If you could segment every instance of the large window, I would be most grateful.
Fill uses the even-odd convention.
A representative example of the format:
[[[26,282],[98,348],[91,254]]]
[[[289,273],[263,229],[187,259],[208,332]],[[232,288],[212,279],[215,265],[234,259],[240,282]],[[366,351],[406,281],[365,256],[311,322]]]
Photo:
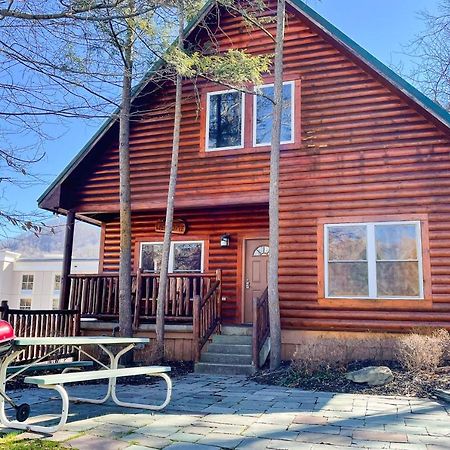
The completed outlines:
[[[24,290],[33,290],[34,282],[34,275],[30,274],[26,274],[22,275],[21,289]]]
[[[330,298],[379,298],[384,299],[407,298],[418,299],[423,297],[423,278],[421,232],[420,222],[410,221],[411,222],[386,222],[339,224],[328,224],[324,225],[325,297]]]
[[[203,241],[172,241],[169,257],[169,272],[174,273],[178,272],[200,273],[203,271]],[[154,272],[159,272],[161,266],[162,248],[162,243],[158,242],[151,242],[149,243],[141,243],[141,249],[140,268],[145,271]]]
[[[207,98],[207,131],[206,135],[207,150],[220,150],[243,147],[244,109],[244,94],[238,91],[222,91],[220,92],[208,93]]]
[[[273,117],[273,103],[271,100],[274,96],[274,87],[272,83],[271,85],[265,85],[259,88],[261,95],[254,95],[253,139],[253,146],[271,145]],[[293,142],[294,130],[294,82],[286,82],[283,85],[282,99],[283,99],[281,136],[281,144]]]

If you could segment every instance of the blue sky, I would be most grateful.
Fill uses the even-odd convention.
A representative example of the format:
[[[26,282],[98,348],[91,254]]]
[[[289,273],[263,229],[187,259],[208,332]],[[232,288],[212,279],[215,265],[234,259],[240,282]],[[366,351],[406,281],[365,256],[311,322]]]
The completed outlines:
[[[382,61],[391,66],[397,66],[401,62],[406,72],[410,64],[410,59],[405,53],[405,46],[418,34],[423,30],[423,24],[420,19],[419,12],[425,9],[434,10],[439,0],[312,0],[308,3],[321,14],[353,39]],[[46,187],[67,164],[88,140],[102,121],[91,120],[89,124],[68,121],[65,125],[59,125],[54,128],[54,135],[59,137],[45,144],[46,157],[34,168],[45,179],[42,184],[25,189],[9,188],[5,193],[8,201],[22,211],[29,211],[36,208],[36,200]]]

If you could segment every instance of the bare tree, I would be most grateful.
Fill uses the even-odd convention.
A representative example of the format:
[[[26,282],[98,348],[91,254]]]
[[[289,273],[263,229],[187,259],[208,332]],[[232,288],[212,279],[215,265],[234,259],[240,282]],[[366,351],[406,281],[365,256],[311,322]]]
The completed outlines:
[[[178,158],[180,142],[180,137],[182,113],[182,96],[183,80],[181,74],[177,72],[176,77],[176,88],[174,118],[173,139],[171,161],[166,210],[165,227],[160,274],[160,280],[157,303],[156,330],[156,346],[155,357],[162,360],[164,356],[164,309],[168,280],[168,273],[169,255],[171,243],[171,236],[173,223],[174,209],[178,167]],[[177,46],[180,53],[184,52],[184,28],[185,16],[183,0],[177,0],[178,20],[178,31]]]
[[[421,17],[423,21],[425,28],[409,46],[409,54],[415,63],[412,75],[413,81],[423,89],[428,95],[448,109],[450,109],[450,0],[441,0],[434,14],[426,11],[421,13]]]
[[[157,58],[152,52],[140,52],[143,48],[159,51],[165,32],[153,33],[156,28],[163,26],[164,13],[155,20],[153,16],[156,9],[169,9],[164,3],[150,2],[146,0],[101,0],[90,2],[69,1],[65,4],[58,1],[41,2],[32,0],[26,3],[10,1],[8,7],[0,10],[0,27],[7,32],[0,37],[0,53],[2,66],[17,65],[26,72],[31,81],[38,80],[44,88],[37,94],[33,93],[33,82],[18,84],[10,69],[5,84],[10,92],[15,94],[7,112],[11,130],[22,121],[31,122],[34,132],[41,133],[49,117],[80,118],[111,116],[112,108],[117,107],[115,115],[119,123],[119,162],[120,184],[119,188],[120,208],[121,242],[119,270],[119,320],[120,334],[129,337],[132,333],[131,289],[131,202],[129,156],[129,133],[132,116],[132,86],[138,77],[142,78],[152,60]],[[9,156],[9,163],[18,167],[24,161]],[[17,220],[11,217],[9,222]]]
[[[259,84],[261,80],[261,74],[269,70],[270,55],[252,56],[243,51],[235,50],[229,51],[223,54],[219,52],[212,55],[205,55],[198,51],[187,53],[184,48],[184,23],[187,8],[196,15],[195,2],[177,0],[178,16],[178,32],[177,51],[166,56],[166,60],[176,71],[176,89],[174,118],[173,141],[166,210],[165,227],[157,306],[155,359],[162,359],[164,355],[164,308],[166,300],[168,280],[168,269],[176,190],[182,111],[182,91],[183,75],[193,80],[200,78],[230,87],[252,93],[246,87],[247,82]],[[265,30],[264,26],[253,13],[265,7],[259,0],[255,0],[248,9],[229,1],[225,2],[225,6],[234,13],[248,21],[248,23],[261,29]],[[209,54],[212,49],[208,49]]]
[[[127,25],[124,32],[125,38],[122,44],[120,44],[120,36],[114,34],[114,41],[118,43],[118,50],[122,53],[123,63],[123,76],[121,105],[119,116],[120,129],[119,144],[119,167],[120,185],[119,189],[120,205],[120,249],[119,272],[119,328],[121,336],[132,336],[132,313],[131,298],[132,292],[131,279],[132,269],[131,265],[132,249],[132,242],[131,231],[132,226],[131,213],[130,159],[130,126],[131,94],[133,74],[133,27]],[[134,12],[134,1],[130,0],[129,5],[130,12]]]
[[[277,4],[274,66],[274,99],[270,162],[269,212],[269,245],[270,249],[268,275],[268,293],[271,348],[270,357],[270,367],[273,370],[281,364],[281,327],[279,301],[279,285],[278,281],[279,255],[279,177],[282,107],[283,75],[283,52],[285,21],[285,0],[278,0]]]

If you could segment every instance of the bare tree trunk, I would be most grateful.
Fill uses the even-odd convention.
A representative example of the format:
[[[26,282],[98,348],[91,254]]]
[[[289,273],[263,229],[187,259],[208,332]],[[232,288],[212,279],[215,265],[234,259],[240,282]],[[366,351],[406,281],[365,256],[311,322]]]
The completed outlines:
[[[119,117],[120,125],[119,148],[120,195],[120,252],[119,275],[119,323],[120,335],[126,337],[132,336],[132,318],[131,295],[131,257],[132,253],[131,244],[131,200],[129,142],[132,72],[132,31],[128,29],[127,44],[124,49],[124,69],[121,104]]]
[[[173,139],[172,153],[167,202],[165,224],[165,229],[161,263],[159,288],[157,301],[156,324],[156,346],[155,357],[162,360],[164,356],[164,306],[166,302],[168,279],[168,271],[169,257],[171,242],[171,234],[173,225],[174,205],[177,179],[181,121],[182,115],[181,109],[182,103],[182,77],[177,73],[176,80],[176,90],[174,120]],[[179,27],[178,46],[179,50],[183,52],[184,30],[184,6],[182,0],[178,0],[178,7]]]
[[[279,301],[278,270],[279,252],[279,178],[282,105],[283,75],[283,51],[285,20],[285,0],[278,0],[277,5],[277,26],[275,47],[274,68],[274,100],[270,166],[269,218],[269,248],[270,246],[268,277],[268,291],[269,313],[271,347],[270,360],[270,367],[272,370],[277,368],[281,362],[281,327]]]

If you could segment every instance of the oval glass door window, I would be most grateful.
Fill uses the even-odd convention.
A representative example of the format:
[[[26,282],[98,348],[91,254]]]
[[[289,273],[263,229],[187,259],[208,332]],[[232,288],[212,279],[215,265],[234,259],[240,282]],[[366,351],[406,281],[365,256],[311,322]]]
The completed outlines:
[[[269,247],[265,245],[261,245],[254,250],[253,255],[254,256],[269,256]]]

